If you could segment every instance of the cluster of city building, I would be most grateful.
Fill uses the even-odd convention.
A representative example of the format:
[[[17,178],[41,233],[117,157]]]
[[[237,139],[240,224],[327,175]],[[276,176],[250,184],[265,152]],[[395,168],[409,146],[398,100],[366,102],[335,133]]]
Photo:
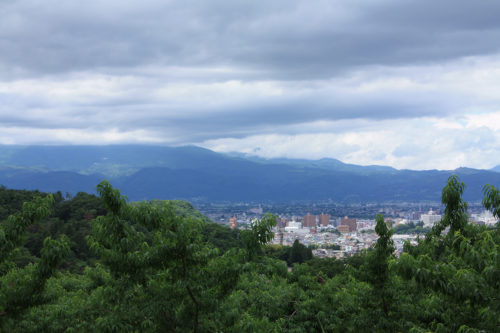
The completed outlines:
[[[308,213],[304,216],[279,216],[274,231],[275,236],[272,243],[291,246],[295,240],[299,240],[303,245],[314,247],[313,254],[319,257],[333,257],[340,258],[351,255],[373,246],[378,237],[374,230],[376,223],[375,219],[361,219],[345,217],[333,217],[328,214],[322,213],[318,215]],[[420,223],[425,228],[430,228],[442,218],[439,211],[430,208],[428,212],[412,216],[416,219],[400,218],[385,218],[385,222],[391,227]],[[407,233],[409,234],[396,234],[392,237],[396,248],[396,254],[400,254],[403,249],[404,242],[408,241],[412,243],[416,242],[417,234]],[[494,225],[497,221],[490,212],[485,211],[470,215],[470,221],[477,224]],[[251,222],[249,218],[239,219],[235,215],[229,219],[229,228],[248,228]]]

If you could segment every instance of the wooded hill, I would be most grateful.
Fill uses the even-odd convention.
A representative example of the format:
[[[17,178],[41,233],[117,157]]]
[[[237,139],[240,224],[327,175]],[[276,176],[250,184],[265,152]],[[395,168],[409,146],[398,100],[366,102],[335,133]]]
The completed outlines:
[[[268,214],[248,230],[233,231],[206,221],[187,204],[178,202],[130,203],[106,181],[97,186],[99,197],[81,193],[70,200],[63,200],[61,195],[1,189],[2,217],[9,215],[0,225],[0,331],[6,332],[364,332],[498,332],[500,325],[500,229],[468,224],[467,205],[462,199],[464,184],[455,176],[451,176],[442,191],[442,201],[445,206],[444,218],[414,246],[407,243],[399,259],[393,256],[392,232],[381,215],[376,216],[379,239],[373,249],[344,260],[310,258],[298,242],[288,249],[268,245],[276,218]],[[500,192],[492,186],[486,186],[482,203],[498,218],[500,214]],[[40,246],[40,238],[49,235]],[[293,269],[288,271],[286,258]]]

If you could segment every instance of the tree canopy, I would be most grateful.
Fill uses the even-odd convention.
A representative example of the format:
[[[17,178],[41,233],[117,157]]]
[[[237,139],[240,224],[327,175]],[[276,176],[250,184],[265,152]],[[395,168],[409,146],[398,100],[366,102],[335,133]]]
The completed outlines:
[[[61,196],[34,192],[8,192],[13,196],[19,195],[26,203],[20,204],[18,198],[2,199],[2,212],[8,212],[0,224],[0,331],[11,332],[291,332],[498,332],[500,328],[500,228],[475,225],[468,221],[467,205],[462,199],[464,184],[455,176],[451,176],[443,188],[442,199],[445,209],[443,219],[415,245],[407,243],[399,258],[395,254],[392,239],[393,229],[387,226],[382,215],[376,215],[377,241],[373,248],[342,260],[312,258],[311,249],[296,241],[290,248],[269,244],[277,217],[267,214],[254,222],[249,230],[236,231],[211,223],[187,203],[173,201],[131,203],[106,181],[97,185],[98,197],[82,193],[65,200]],[[488,184],[484,189],[484,206],[500,219],[500,195],[497,188]]]

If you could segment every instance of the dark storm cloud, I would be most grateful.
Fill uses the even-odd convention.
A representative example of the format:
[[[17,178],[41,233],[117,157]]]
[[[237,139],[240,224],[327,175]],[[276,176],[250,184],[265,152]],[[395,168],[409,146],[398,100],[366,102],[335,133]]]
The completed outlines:
[[[500,38],[500,3],[495,1],[379,1],[368,4],[364,1],[337,2],[333,1],[279,1],[275,2],[233,1],[143,1],[136,3],[113,1],[62,2],[58,1],[4,1],[0,6],[2,20],[0,24],[0,60],[3,72],[12,75],[35,75],[79,70],[100,71],[109,68],[127,68],[150,64],[169,66],[230,66],[261,71],[260,79],[307,79],[332,76],[358,66],[408,64],[438,61],[458,57],[497,52]]]

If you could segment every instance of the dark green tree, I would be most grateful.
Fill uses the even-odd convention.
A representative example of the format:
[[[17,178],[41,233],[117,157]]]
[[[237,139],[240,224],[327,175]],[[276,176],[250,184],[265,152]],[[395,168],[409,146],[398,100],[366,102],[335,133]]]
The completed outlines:
[[[261,247],[273,239],[274,235],[272,229],[276,224],[276,216],[270,214],[266,214],[259,220],[254,220],[250,229],[248,230],[243,230],[241,234],[243,243],[245,248],[248,260],[254,260],[257,256],[262,251]]]
[[[490,210],[496,218],[500,220],[500,192],[498,189],[491,185],[485,185],[483,192],[484,192],[484,196],[482,202],[486,209]]]
[[[395,306],[394,301],[394,290],[392,290],[391,274],[389,268],[389,260],[394,257],[395,248],[392,239],[393,229],[388,228],[387,224],[384,220],[383,215],[379,214],[376,217],[376,225],[375,230],[379,238],[376,242],[374,250],[368,253],[364,270],[366,275],[366,280],[372,287],[372,291],[367,300],[369,317],[373,324],[373,331],[382,332],[389,332],[397,329],[392,321],[392,310]]]
[[[0,225],[0,328],[4,329],[13,323],[18,315],[29,308],[47,301],[43,293],[45,288],[46,282],[54,273],[57,266],[69,251],[69,246],[66,237],[62,237],[57,240],[46,238],[43,243],[43,247],[41,251],[41,257],[38,263],[29,265],[23,268],[19,268],[10,260],[13,254],[22,243],[26,228],[49,215],[53,201],[53,197],[49,195],[44,198],[38,197],[32,201],[24,203],[21,212],[10,216],[5,222]]]
[[[288,264],[291,265],[294,263],[302,263],[312,258],[312,249],[308,248],[302,244],[296,239],[293,244],[290,250],[290,254],[288,259]]]
[[[464,186],[456,176],[451,176],[443,190],[442,201],[446,205],[444,217],[425,238],[415,246],[405,246],[405,252],[393,266],[403,278],[418,288],[413,295],[414,303],[423,306],[422,311],[415,311],[412,319],[417,327],[441,332],[496,331],[500,328],[499,311],[500,311],[499,290],[500,265],[499,256],[500,233],[496,230],[467,223],[466,205],[461,198]],[[484,201],[487,208],[493,206],[495,195],[494,189],[488,187]],[[445,235],[441,234],[449,225],[449,232]]]

